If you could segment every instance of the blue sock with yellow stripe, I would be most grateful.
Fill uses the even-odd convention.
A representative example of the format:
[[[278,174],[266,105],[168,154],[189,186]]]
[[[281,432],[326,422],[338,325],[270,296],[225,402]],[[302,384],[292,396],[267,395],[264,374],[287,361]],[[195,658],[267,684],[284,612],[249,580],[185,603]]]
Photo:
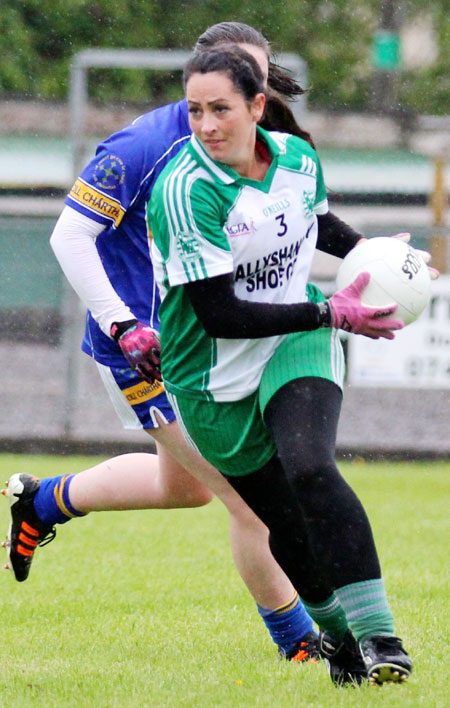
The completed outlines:
[[[273,640],[283,654],[289,654],[290,651],[297,647],[300,640],[309,632],[313,631],[313,621],[305,609],[296,592],[291,601],[280,607],[275,609],[265,609],[258,605],[258,610]]]
[[[48,478],[42,480],[33,501],[35,511],[42,523],[50,525],[66,523],[72,518],[84,516],[86,514],[77,510],[71,505],[69,497],[69,486],[75,474]]]

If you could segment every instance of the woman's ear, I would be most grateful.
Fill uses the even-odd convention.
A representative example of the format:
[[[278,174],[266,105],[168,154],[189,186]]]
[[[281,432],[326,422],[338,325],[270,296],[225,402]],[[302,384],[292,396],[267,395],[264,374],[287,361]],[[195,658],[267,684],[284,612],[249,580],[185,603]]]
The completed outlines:
[[[252,117],[257,124],[262,118],[264,113],[266,101],[266,95],[263,93],[258,93],[253,100],[251,111]]]

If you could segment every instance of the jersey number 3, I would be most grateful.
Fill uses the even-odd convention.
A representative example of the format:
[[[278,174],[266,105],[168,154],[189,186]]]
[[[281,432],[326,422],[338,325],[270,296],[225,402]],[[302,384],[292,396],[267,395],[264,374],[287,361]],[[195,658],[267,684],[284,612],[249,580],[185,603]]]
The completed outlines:
[[[284,214],[280,214],[274,218],[278,221],[279,221],[280,229],[277,233],[277,237],[281,237],[285,235],[288,229],[288,228],[284,220]]]

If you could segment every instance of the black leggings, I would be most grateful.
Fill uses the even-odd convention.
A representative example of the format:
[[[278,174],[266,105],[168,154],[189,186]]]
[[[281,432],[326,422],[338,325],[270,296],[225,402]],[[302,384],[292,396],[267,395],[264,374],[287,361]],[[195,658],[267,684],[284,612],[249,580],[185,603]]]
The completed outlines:
[[[335,463],[335,443],[342,398],[339,387],[327,379],[306,377],[288,382],[271,399],[265,411],[265,421],[276,444],[278,454],[257,472],[241,477],[227,477],[228,481],[269,528],[272,553],[303,599],[313,604],[326,600],[335,589],[352,583],[380,577],[380,568],[368,518],[358,498],[339,473]]]

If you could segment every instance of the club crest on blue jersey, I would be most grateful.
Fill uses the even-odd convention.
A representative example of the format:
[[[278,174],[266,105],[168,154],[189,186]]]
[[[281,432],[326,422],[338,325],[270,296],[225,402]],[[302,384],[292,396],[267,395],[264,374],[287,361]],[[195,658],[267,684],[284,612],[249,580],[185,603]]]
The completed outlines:
[[[187,261],[192,260],[198,257],[201,249],[200,243],[198,239],[194,234],[185,232],[178,232],[176,238],[176,246],[179,257],[183,261]]]
[[[93,180],[99,188],[109,190],[114,189],[124,183],[126,169],[125,165],[121,159],[114,155],[107,155],[100,160],[95,166],[93,174]]]

